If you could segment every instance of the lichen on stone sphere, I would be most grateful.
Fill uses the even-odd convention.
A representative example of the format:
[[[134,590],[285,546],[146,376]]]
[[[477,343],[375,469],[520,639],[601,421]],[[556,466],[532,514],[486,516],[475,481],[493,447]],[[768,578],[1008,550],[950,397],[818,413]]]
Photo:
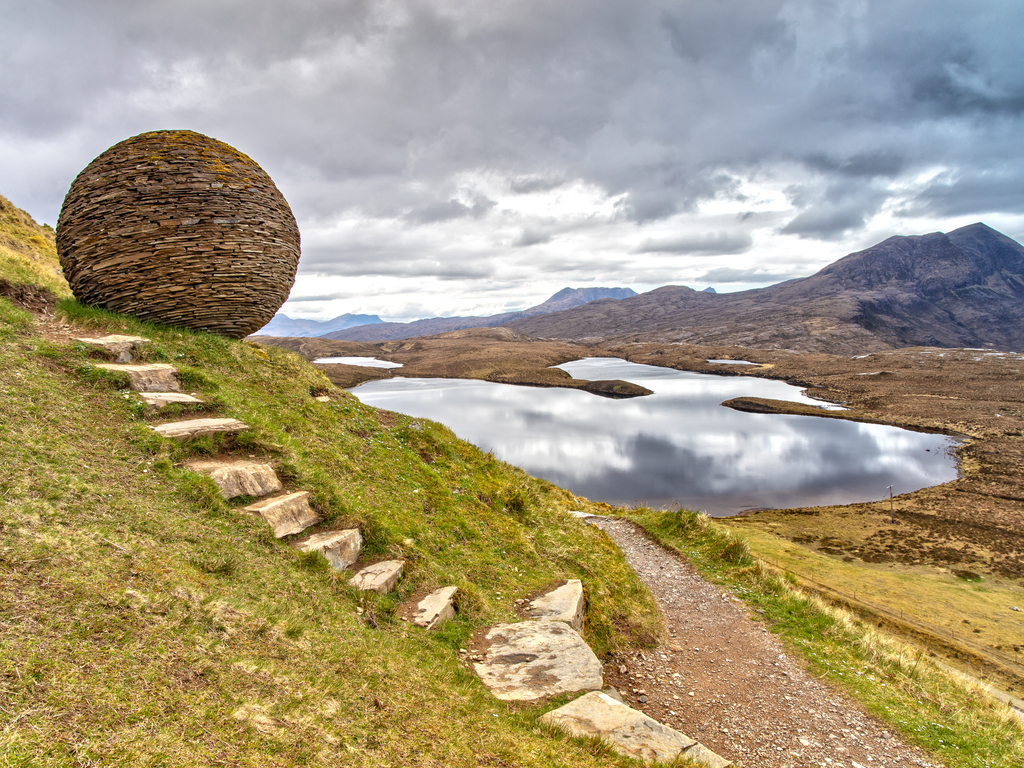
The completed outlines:
[[[74,180],[62,206],[55,236],[62,269],[78,301],[145,320],[240,338],[264,326],[286,300],[294,280],[300,253],[300,235],[289,205],[266,172],[248,156],[221,142],[193,131],[151,131],[120,142],[97,157]]]

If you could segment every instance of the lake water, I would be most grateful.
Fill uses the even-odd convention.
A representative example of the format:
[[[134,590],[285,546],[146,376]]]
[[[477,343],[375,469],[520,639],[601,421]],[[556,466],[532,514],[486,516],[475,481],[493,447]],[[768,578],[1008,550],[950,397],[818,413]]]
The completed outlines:
[[[952,438],[887,427],[808,416],[750,414],[719,406],[722,401],[742,395],[816,404],[797,388],[780,382],[744,377],[723,377],[678,371],[605,358],[590,358],[559,366],[578,379],[625,379],[654,391],[650,396],[616,401],[577,390],[524,387],[458,379],[393,379],[369,382],[352,390],[363,403],[444,423],[462,438],[529,472],[591,499],[616,504],[662,506],[675,504],[721,516],[759,508],[783,508],[877,500],[887,496],[891,484],[896,495],[957,478]]]
[[[328,364],[343,364],[366,367],[382,368],[386,369],[395,368],[401,368],[402,364],[377,359],[373,357],[357,356],[351,356],[349,357],[325,357],[314,360],[315,363]]]

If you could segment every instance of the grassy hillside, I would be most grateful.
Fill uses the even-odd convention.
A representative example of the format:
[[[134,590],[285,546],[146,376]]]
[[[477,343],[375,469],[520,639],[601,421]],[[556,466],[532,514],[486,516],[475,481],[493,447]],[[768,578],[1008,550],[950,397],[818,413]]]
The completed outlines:
[[[71,291],[62,276],[56,252],[54,230],[47,225],[40,226],[25,212],[15,206],[0,195],[0,280],[12,285],[30,285],[44,287],[60,298],[71,297]]]
[[[566,513],[587,504],[458,440],[445,427],[364,407],[293,353],[209,335],[151,326],[64,300],[58,307],[59,322],[42,321],[0,297],[0,703],[6,725],[0,736],[0,765],[84,765],[628,765],[596,743],[570,739],[537,723],[541,708],[504,705],[491,697],[463,665],[460,652],[476,629],[516,617],[514,601],[565,578],[582,578],[588,597],[586,638],[598,652],[654,640],[660,625],[651,598],[607,538]],[[317,555],[302,555],[271,536],[266,525],[221,499],[212,482],[181,468],[188,456],[227,454],[261,457],[275,463],[289,490],[307,489],[329,525],[358,525],[366,536],[365,558],[404,557],[409,572],[396,595],[361,597]],[[136,333],[154,340],[146,361],[175,363],[188,389],[208,401],[202,414],[240,418],[252,429],[238,438],[207,439],[183,445],[159,438],[149,428],[152,419],[118,376],[101,371],[76,333]],[[458,619],[430,634],[397,619],[398,602],[443,583],[459,586]],[[16,244],[0,278],[61,289],[42,244],[33,254]],[[17,225],[49,242],[15,211]],[[313,397],[330,392],[330,403]]]

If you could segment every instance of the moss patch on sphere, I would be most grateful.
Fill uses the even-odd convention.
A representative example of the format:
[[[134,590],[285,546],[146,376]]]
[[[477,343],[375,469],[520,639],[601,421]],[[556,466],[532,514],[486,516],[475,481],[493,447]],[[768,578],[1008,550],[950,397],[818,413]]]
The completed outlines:
[[[295,277],[300,251],[299,231],[289,205],[266,172],[252,159],[227,144],[191,131],[153,131],[124,140],[98,156],[75,179],[64,201],[57,226],[56,241],[62,268],[75,296],[84,303],[158,323],[208,331],[239,339],[265,325],[285,301]]]

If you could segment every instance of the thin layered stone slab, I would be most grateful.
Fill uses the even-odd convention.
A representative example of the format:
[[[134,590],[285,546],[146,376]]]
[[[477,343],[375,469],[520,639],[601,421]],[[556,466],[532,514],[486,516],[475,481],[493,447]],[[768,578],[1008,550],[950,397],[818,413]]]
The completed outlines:
[[[454,618],[455,612],[453,599],[458,587],[452,586],[447,586],[432,592],[417,603],[415,612],[411,620],[413,624],[429,629],[433,629],[445,621]]]
[[[345,570],[358,560],[360,554],[363,541],[360,531],[356,529],[339,530],[322,532],[310,535],[294,542],[292,546],[304,553],[319,551],[336,570]]]
[[[142,337],[115,334],[101,337],[86,337],[76,338],[75,341],[95,347],[115,358],[118,363],[131,363],[135,358],[140,347],[150,343],[150,340]]]
[[[479,661],[473,664],[474,670],[485,686],[499,699],[509,701],[532,701],[564,693],[598,690],[603,686],[603,671],[600,661],[578,633],[562,621],[531,620],[517,623],[497,625],[487,632],[484,641],[486,648]]]
[[[308,491],[300,491],[266,499],[243,508],[244,511],[259,515],[270,525],[276,538],[296,534],[319,522],[319,517],[309,504],[308,499],[310,495]]]
[[[236,419],[224,418],[206,418],[174,422],[153,426],[152,429],[162,436],[174,439],[181,440],[217,434],[236,434],[248,430],[248,425]]]
[[[575,736],[597,736],[609,742],[616,751],[630,757],[648,762],[658,761],[668,763],[681,756],[713,768],[724,768],[732,764],[700,744],[694,739],[659,722],[603,692],[592,692],[542,716],[541,720],[559,727]]]
[[[159,409],[174,403],[191,404],[201,404],[203,401],[191,395],[177,392],[140,392],[140,397],[145,403],[153,408]]]
[[[283,486],[273,467],[265,463],[241,460],[231,461],[218,461],[203,460],[188,462],[185,466],[190,470],[210,477],[219,488],[222,496],[225,500],[241,496],[263,497],[283,490]]]
[[[171,364],[146,364],[138,365],[107,363],[100,363],[95,367],[109,371],[124,373],[129,379],[131,388],[139,392],[180,392],[180,387],[175,376],[176,370]]]
[[[360,570],[348,583],[361,591],[372,591],[383,594],[391,591],[400,579],[404,571],[404,561],[394,560],[389,560],[376,563]]]
[[[530,617],[537,619],[545,619],[565,622],[578,632],[582,630],[584,615],[584,593],[581,581],[577,579],[572,579],[556,589],[531,601],[528,610]]]

